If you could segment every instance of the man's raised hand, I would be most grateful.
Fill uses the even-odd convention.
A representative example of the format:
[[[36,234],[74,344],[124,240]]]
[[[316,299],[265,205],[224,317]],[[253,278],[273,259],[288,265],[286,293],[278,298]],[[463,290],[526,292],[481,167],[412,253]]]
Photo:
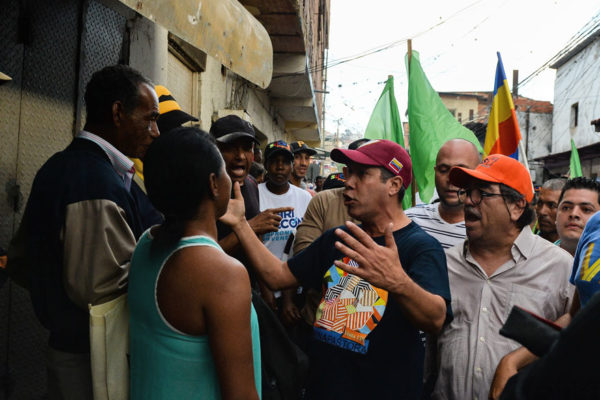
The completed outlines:
[[[291,211],[293,210],[293,207],[281,207],[279,208],[267,209],[248,221],[249,225],[256,234],[261,235],[266,233],[278,231],[280,222],[282,218],[279,213]]]
[[[220,221],[232,227],[241,223],[245,222],[245,206],[243,197],[241,193],[239,182],[234,182],[233,188],[234,198],[229,200],[227,210],[225,214],[219,218],[219,222]]]
[[[396,293],[401,293],[403,286],[410,279],[405,272],[400,262],[396,244],[393,235],[391,222],[385,229],[385,246],[380,246],[364,231],[354,223],[347,221],[346,226],[352,235],[340,229],[336,229],[335,233],[344,243],[337,241],[334,246],[342,253],[358,263],[359,269],[339,261],[333,262],[337,267],[347,272],[360,277],[377,287]]]

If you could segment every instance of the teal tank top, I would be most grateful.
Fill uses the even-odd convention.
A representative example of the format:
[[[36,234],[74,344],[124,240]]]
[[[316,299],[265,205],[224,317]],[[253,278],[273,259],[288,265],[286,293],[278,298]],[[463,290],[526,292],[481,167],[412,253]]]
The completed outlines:
[[[147,230],[140,239],[132,257],[128,291],[128,300],[130,311],[130,391],[132,400],[141,399],[147,400],[158,399],[221,399],[219,383],[207,336],[193,336],[180,332],[170,325],[159,311],[156,294],[158,276],[166,262],[175,251],[190,246],[209,246],[223,251],[215,241],[205,236],[184,237],[172,248],[150,255],[152,237]],[[251,325],[254,375],[257,392],[261,397],[261,369],[259,327],[255,310],[252,305],[251,314]]]

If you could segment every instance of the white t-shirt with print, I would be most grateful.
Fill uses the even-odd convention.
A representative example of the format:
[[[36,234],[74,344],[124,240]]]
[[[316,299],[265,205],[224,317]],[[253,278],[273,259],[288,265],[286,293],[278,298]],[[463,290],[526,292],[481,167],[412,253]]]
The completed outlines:
[[[291,207],[295,209],[287,212],[280,213],[282,219],[280,223],[278,231],[269,233],[263,235],[263,242],[270,252],[280,259],[285,261],[284,252],[285,247],[290,234],[295,234],[297,226],[301,223],[308,204],[311,200],[311,196],[307,191],[290,184],[287,192],[281,195],[274,194],[267,188],[266,183],[258,184],[260,212],[270,208]]]

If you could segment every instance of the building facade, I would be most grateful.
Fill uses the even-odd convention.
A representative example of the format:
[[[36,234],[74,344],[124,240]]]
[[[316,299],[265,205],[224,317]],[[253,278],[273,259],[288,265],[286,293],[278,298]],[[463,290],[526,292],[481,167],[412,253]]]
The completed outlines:
[[[559,176],[568,174],[572,139],[578,149],[584,176],[597,178],[600,173],[600,160],[598,156],[600,149],[600,125],[598,120],[600,116],[600,104],[598,100],[600,91],[600,82],[597,78],[600,74],[600,65],[598,61],[600,54],[600,30],[596,29],[577,44],[561,52],[563,56],[559,58],[550,66],[556,70],[554,94],[554,112],[552,124],[551,146],[548,152],[538,159],[543,163],[546,176]]]
[[[529,162],[532,179],[536,184],[544,177],[543,170],[543,163],[534,160],[549,154],[552,142],[552,131],[553,105],[547,101],[540,101],[517,95],[512,97],[514,104],[523,142],[523,147]],[[493,92],[439,92],[442,101],[459,122],[474,131],[482,146],[484,145],[488,118],[491,105]]]
[[[490,101],[489,92],[438,92],[439,96],[446,107],[457,120],[462,124],[481,122],[487,123],[487,115],[489,103]]]
[[[56,2],[7,0],[3,4],[0,19],[0,71],[13,79],[0,86],[0,189],[0,246],[6,249],[19,224],[35,173],[52,154],[66,147],[85,122],[84,89],[92,73],[105,66],[118,63],[127,64],[139,70],[154,82],[168,87],[184,110],[198,117],[200,127],[207,131],[215,119],[228,114],[237,114],[252,123],[262,144],[276,139],[303,140],[315,146],[321,143],[323,94],[326,80],[321,67],[326,63],[330,0],[205,0],[200,4],[187,0],[64,0]],[[34,317],[27,291],[9,281],[0,285],[0,319],[5,322],[0,330],[0,398],[44,398],[46,373],[44,359],[47,334]]]

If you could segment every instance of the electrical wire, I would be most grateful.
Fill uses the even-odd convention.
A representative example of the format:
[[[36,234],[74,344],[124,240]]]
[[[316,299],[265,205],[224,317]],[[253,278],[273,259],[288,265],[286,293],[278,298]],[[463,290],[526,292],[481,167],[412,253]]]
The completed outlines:
[[[518,87],[520,88],[529,83],[534,78],[549,67],[554,64],[585,41],[592,36],[600,34],[600,11],[574,35],[571,38],[567,43],[567,45],[541,66],[518,83]]]
[[[529,83],[542,72],[590,38],[594,36],[600,36],[600,11],[599,11],[578,31],[572,36],[564,47],[545,63],[518,83],[518,87],[521,88]],[[324,65],[316,66],[309,70],[313,72],[329,68],[390,49],[406,42],[409,38],[404,38],[399,40],[382,45],[352,56],[338,59]],[[424,34],[438,27],[458,15],[462,12],[485,0],[479,0],[472,3],[443,20],[412,37],[415,38]],[[487,16],[463,36],[464,37],[471,33],[490,18]],[[479,117],[467,122],[475,122],[482,119]],[[587,97],[596,97],[596,102],[600,96],[584,96]],[[584,72],[592,68],[589,65]],[[562,97],[561,100],[566,101],[567,98]],[[298,71],[299,74],[305,71]]]
[[[308,68],[308,72],[319,72],[325,69],[327,69],[362,58],[393,48],[405,43],[410,39],[417,38],[435,29],[451,20],[465,11],[486,0],[477,0],[462,8],[456,11],[456,12],[426,29],[412,36],[403,38],[381,45],[375,47],[353,55],[329,61],[327,64],[322,63]],[[285,74],[275,76],[271,79],[275,79],[302,74],[306,71],[305,69]]]

